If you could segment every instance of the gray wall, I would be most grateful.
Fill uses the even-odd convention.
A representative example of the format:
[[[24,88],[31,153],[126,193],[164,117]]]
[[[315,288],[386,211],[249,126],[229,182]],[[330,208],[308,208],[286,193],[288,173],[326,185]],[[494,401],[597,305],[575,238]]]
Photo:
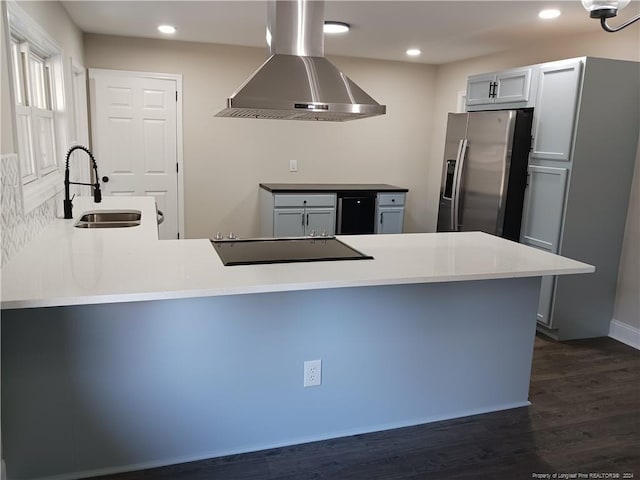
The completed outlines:
[[[633,181],[625,234],[621,255],[614,313],[614,319],[625,325],[640,329],[640,136],[639,138],[638,151]]]
[[[350,288],[30,310],[3,311],[2,325],[3,433],[9,476],[22,479],[65,473],[120,468],[140,468],[404,426],[528,404],[539,278],[533,278],[379,287]],[[303,361],[322,359],[322,386],[303,388]]]

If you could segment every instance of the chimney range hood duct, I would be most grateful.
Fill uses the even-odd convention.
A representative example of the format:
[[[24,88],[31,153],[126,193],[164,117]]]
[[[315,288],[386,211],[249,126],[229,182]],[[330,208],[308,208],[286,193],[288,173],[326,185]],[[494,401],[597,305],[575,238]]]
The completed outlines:
[[[269,46],[270,57],[227,101],[227,108],[217,113],[217,117],[302,120],[344,121],[386,114],[386,107],[379,104],[324,57],[324,2],[316,0],[271,0],[268,4],[267,42]]]

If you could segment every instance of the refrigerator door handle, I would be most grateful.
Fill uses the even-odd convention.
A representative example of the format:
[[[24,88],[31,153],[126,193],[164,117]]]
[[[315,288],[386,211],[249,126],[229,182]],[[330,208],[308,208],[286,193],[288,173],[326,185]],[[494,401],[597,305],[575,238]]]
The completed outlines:
[[[464,161],[466,157],[467,143],[467,138],[460,140],[457,153],[455,173],[454,174],[453,202],[451,210],[451,221],[452,231],[458,231],[459,210],[460,204],[459,199],[462,174],[464,166]]]

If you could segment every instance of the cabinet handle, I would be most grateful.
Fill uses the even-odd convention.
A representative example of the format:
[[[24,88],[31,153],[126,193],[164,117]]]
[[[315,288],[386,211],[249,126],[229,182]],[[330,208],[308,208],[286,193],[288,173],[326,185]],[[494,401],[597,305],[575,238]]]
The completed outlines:
[[[498,83],[496,82],[491,82],[490,85],[490,90],[489,97],[492,98],[496,98],[497,94],[497,89]]]
[[[383,213],[385,212],[381,212],[380,215],[380,225],[383,225]]]
[[[305,215],[303,212],[301,215],[301,224],[304,228],[305,222]]]
[[[309,223],[309,215],[307,212],[306,217],[306,224],[308,227]]]

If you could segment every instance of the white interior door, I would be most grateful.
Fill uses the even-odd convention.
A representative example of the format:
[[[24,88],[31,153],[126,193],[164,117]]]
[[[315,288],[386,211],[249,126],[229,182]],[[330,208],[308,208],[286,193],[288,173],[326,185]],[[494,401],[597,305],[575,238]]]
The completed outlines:
[[[159,78],[145,73],[90,69],[89,73],[90,83],[93,149],[96,157],[102,187],[105,195],[150,195],[155,197],[157,206],[164,214],[164,221],[159,228],[159,239],[179,239],[178,159],[177,154],[178,131],[177,110],[177,79]]]

